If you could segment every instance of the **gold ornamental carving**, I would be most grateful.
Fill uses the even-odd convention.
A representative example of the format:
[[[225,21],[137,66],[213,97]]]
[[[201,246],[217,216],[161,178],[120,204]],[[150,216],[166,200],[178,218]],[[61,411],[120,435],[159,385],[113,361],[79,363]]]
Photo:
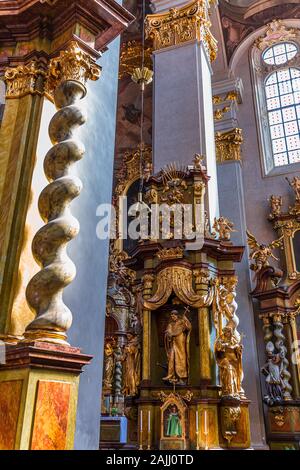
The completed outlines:
[[[254,235],[247,230],[248,245],[251,250],[250,255],[250,259],[254,261],[254,264],[251,264],[250,268],[258,274],[263,268],[270,266],[269,259],[272,258],[276,261],[280,260],[272,253],[275,248],[281,248],[283,245],[283,236],[269,244],[262,244],[258,242]]]
[[[217,219],[216,217],[214,220],[213,228],[218,235],[220,240],[229,241],[230,241],[231,237],[231,233],[236,232],[235,228],[234,230],[234,225],[229,219],[222,216]]]
[[[5,71],[4,80],[6,84],[6,99],[13,99],[20,98],[29,94],[36,94],[43,95],[43,81],[46,74],[44,70],[40,67],[36,61],[31,61],[28,65],[21,65],[15,68],[9,68]]]
[[[184,249],[180,247],[175,247],[177,248],[164,249],[160,250],[157,254],[156,256],[161,260],[167,260],[178,259],[182,259],[184,255]]]
[[[56,57],[51,60],[49,66],[49,70],[47,78],[46,91],[47,96],[52,99],[54,91],[63,81],[72,81],[79,82],[85,89],[85,85],[88,80],[95,81],[99,79],[101,74],[101,67],[97,65],[93,58],[82,50],[76,42],[72,41],[68,48],[60,53],[59,57]]]
[[[171,8],[167,13],[148,15],[146,19],[146,36],[154,40],[154,50],[157,50],[176,45],[182,44],[192,40],[203,41],[211,61],[215,61],[217,54],[217,42],[210,31],[211,23],[209,17],[209,2],[206,0],[196,0],[181,8]]]
[[[241,151],[241,147],[244,141],[243,136],[242,129],[236,128],[230,131],[222,132],[217,132],[215,137],[216,145],[216,153],[217,163],[222,163],[228,161],[242,161]]]
[[[122,44],[121,48],[120,59],[119,75],[119,79],[122,79],[126,77],[131,77],[133,73],[135,68],[139,67],[142,61],[142,54],[143,50],[141,42],[133,41],[129,41]],[[149,69],[153,68],[152,67],[152,59],[151,61],[152,49],[149,47],[145,47],[144,54],[144,66]]]
[[[279,42],[288,41],[296,39],[299,33],[297,29],[291,28],[287,28],[284,24],[281,19],[276,19],[267,25],[267,28],[264,34],[255,41],[255,45],[258,49],[263,50],[266,48],[278,43]]]
[[[140,163],[141,158],[143,159],[142,164],[143,175],[145,180],[149,178],[152,172],[152,147],[143,144],[141,149],[141,146],[135,149],[126,151],[123,157],[123,162],[121,167],[118,171],[116,177],[116,186],[115,193],[116,197],[124,195],[132,183],[134,183],[140,176]]]
[[[213,289],[209,289],[207,293],[203,295],[196,293],[193,287],[193,272],[187,268],[179,266],[171,266],[173,267],[168,267],[159,272],[156,279],[157,289],[155,293],[152,297],[143,300],[143,306],[148,310],[155,310],[163,306],[167,301],[172,293],[173,291],[181,302],[189,306],[196,308],[202,308],[211,305],[213,300]]]

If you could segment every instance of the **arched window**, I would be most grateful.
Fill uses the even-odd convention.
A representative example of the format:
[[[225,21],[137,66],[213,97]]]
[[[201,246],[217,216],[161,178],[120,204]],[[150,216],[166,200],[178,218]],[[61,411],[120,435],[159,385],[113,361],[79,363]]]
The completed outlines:
[[[265,91],[267,106],[269,126],[270,130],[274,163],[275,167],[300,162],[300,69],[292,67],[288,67],[271,73],[265,81]],[[282,43],[269,48],[263,53],[263,61],[268,64],[281,66],[285,64],[297,54],[297,49],[295,45],[290,43]]]
[[[300,52],[300,46],[296,37],[291,40],[283,40],[274,44],[261,47],[254,47],[253,60],[255,79],[257,114],[260,130],[260,137],[264,168],[264,174],[269,174],[289,172],[299,170],[300,164]]]

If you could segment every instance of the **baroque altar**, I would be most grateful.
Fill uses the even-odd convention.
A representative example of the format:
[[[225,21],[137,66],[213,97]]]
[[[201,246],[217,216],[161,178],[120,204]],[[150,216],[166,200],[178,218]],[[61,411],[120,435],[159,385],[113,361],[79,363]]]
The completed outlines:
[[[131,275],[127,284],[130,300],[131,318],[135,317],[135,324],[128,325],[127,338],[124,333],[119,343],[123,355],[131,351],[130,361],[121,362],[124,405],[122,411],[128,419],[128,445],[141,449],[197,449],[230,448],[245,449],[250,447],[249,403],[242,385],[243,377],[242,356],[243,352],[242,337],[238,330],[239,320],[237,315],[236,288],[238,280],[235,275],[234,263],[241,260],[244,248],[231,244],[230,235],[234,229],[230,221],[222,217],[214,221],[214,227],[210,228],[206,211],[206,189],[209,179],[201,157],[196,155],[193,165],[186,168],[178,168],[174,164],[152,176],[147,176],[144,187],[142,206],[154,212],[157,204],[170,211],[170,229],[167,235],[163,222],[168,214],[163,211],[155,236],[143,233],[138,241],[125,253],[117,239],[112,259],[119,259],[118,275]],[[192,207],[192,225],[201,236],[192,241],[184,234],[179,237],[172,207],[175,203]],[[109,315],[117,318],[119,314],[112,308]],[[125,387],[129,380],[132,384],[131,388]]]

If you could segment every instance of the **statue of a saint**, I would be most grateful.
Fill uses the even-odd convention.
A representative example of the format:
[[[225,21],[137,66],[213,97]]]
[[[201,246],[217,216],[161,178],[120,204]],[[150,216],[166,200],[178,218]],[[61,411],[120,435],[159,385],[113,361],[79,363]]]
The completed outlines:
[[[166,436],[169,437],[181,437],[182,435],[182,428],[180,416],[176,405],[172,405],[170,412],[167,419],[167,427]]]
[[[165,333],[165,346],[168,362],[168,375],[162,379],[173,383],[183,384],[187,382],[189,375],[189,348],[190,334],[192,327],[190,322],[184,314],[181,318],[177,310],[173,310],[171,313],[171,318],[167,326]]]
[[[141,359],[139,339],[138,336],[132,333],[127,333],[127,338],[128,344],[124,347],[123,354],[121,360],[123,364],[123,392],[125,396],[135,396],[138,392],[138,388],[140,384],[141,364]]]
[[[103,378],[104,388],[108,390],[111,390],[113,385],[114,371],[115,367],[114,352],[114,344],[112,339],[111,341],[107,341],[105,344],[104,353],[104,373]]]
[[[217,340],[215,344],[215,353],[216,361],[219,367],[221,387],[222,387],[222,396],[239,398],[242,393],[241,383],[243,375],[242,364],[242,351],[243,347],[235,336],[231,327],[226,326]]]
[[[266,383],[267,395],[264,396],[264,400],[267,404],[271,406],[283,400],[283,396],[284,384],[282,376],[283,364],[282,358],[279,353],[274,353],[275,348],[272,342],[269,342],[266,347],[267,351],[267,361],[261,370],[266,377]]]

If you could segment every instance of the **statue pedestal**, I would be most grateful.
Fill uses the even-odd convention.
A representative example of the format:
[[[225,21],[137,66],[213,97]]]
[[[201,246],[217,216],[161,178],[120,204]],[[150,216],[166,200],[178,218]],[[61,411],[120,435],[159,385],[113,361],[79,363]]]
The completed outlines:
[[[90,363],[93,357],[81,354],[81,349],[40,342],[31,342],[7,347],[6,352],[5,364],[0,366],[0,450],[72,450],[74,441],[79,380],[79,376],[84,366]]]

